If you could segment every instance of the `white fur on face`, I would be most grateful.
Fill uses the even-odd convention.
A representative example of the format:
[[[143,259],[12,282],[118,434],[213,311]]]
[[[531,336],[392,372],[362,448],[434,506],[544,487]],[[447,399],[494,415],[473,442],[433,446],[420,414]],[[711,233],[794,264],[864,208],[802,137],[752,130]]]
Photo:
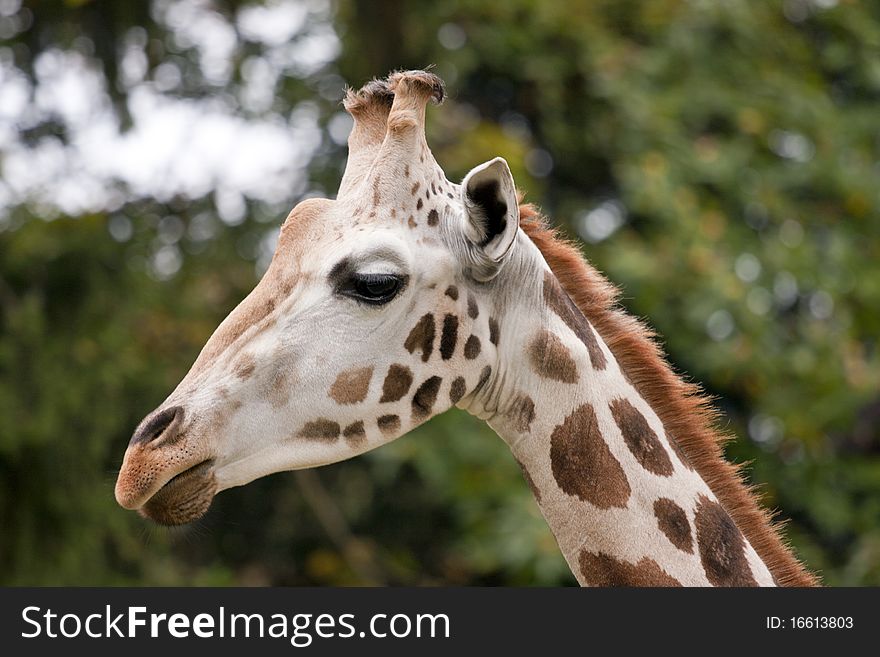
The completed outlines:
[[[334,206],[321,217],[322,231],[309,226],[298,232],[295,225],[284,228],[292,234],[279,241],[279,250],[265,277],[265,283],[293,278],[293,285],[286,296],[274,300],[275,308],[212,360],[190,372],[164,404],[185,406],[192,421],[190,433],[205,432],[201,439],[214,444],[217,490],[242,485],[273,472],[317,466],[342,460],[389,442],[452,405],[452,383],[460,376],[472,390],[492,353],[487,316],[470,318],[468,307],[469,292],[460,267],[439,231],[411,230],[403,220],[365,221],[346,227],[350,208]],[[406,287],[387,305],[374,307],[336,293],[333,274],[342,264],[361,274],[394,274],[407,278]],[[413,381],[399,400],[382,402],[383,388],[393,365],[407,369]],[[425,361],[422,348],[407,349],[406,342],[420,319],[430,315],[433,319],[431,353]],[[430,415],[424,416],[413,411],[413,400],[419,386],[435,376],[440,379]],[[456,324],[456,345],[447,359],[441,351],[445,324]],[[339,390],[354,371],[356,384],[365,388],[348,401]],[[471,354],[475,343],[481,345],[479,358],[466,358],[465,346],[471,335]],[[455,300],[447,292],[451,287],[460,290]],[[452,203],[446,210],[447,219],[454,210]],[[262,295],[263,281],[253,294]]]

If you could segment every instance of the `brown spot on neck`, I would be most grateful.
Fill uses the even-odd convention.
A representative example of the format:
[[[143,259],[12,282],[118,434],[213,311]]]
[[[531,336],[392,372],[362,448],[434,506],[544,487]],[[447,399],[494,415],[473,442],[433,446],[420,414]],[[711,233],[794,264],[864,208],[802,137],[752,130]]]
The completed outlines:
[[[466,391],[466,383],[464,378],[459,376],[452,381],[449,394],[450,398],[450,402],[454,405],[463,397]]]
[[[511,420],[515,429],[521,433],[526,433],[530,430],[530,426],[535,416],[535,405],[533,400],[526,393],[519,393],[512,404],[510,409],[507,414]]]
[[[384,435],[391,435],[396,433],[399,431],[401,424],[399,416],[392,414],[384,415],[377,418],[377,425]]]
[[[671,476],[673,472],[673,466],[665,449],[657,436],[641,413],[627,399],[619,398],[611,402],[610,407],[613,417],[622,434],[624,441],[639,463],[648,471],[661,476]]]
[[[481,351],[481,342],[478,336],[472,334],[466,341],[464,349],[464,355],[466,359],[471,360],[477,358]]]
[[[349,443],[353,445],[358,445],[364,442],[366,438],[366,433],[363,421],[357,421],[346,426],[342,433],[342,434]]]
[[[700,496],[695,515],[695,522],[697,534],[697,540],[701,561],[708,579],[713,586],[757,586],[745,555],[745,542],[741,533],[725,510],[716,502],[710,500],[705,496]]]
[[[307,422],[297,435],[301,438],[314,439],[316,440],[329,441],[335,440],[340,436],[341,430],[339,423],[324,418],[320,418],[313,421]]]
[[[439,215],[436,209],[432,208],[428,214],[427,222],[429,226],[434,227],[438,225],[439,221]]]
[[[532,341],[529,347],[529,358],[534,371],[542,377],[572,384],[578,381],[577,366],[568,349],[557,336],[543,328]]]
[[[413,381],[413,376],[412,372],[408,367],[397,364],[392,364],[389,368],[388,372],[383,383],[383,393],[379,403],[397,402],[409,391]]]
[[[328,394],[337,403],[346,405],[360,403],[366,398],[373,372],[373,366],[354,368],[344,371],[338,375],[331,387]]]
[[[599,370],[606,368],[606,360],[596,337],[585,316],[562,288],[553,273],[547,271],[544,278],[543,293],[545,302],[552,311],[560,317],[563,321],[577,336],[587,348],[593,368]]]
[[[458,288],[454,285],[450,285],[445,291],[445,295],[454,300],[458,300],[459,296]]]
[[[412,410],[413,418],[417,420],[425,419],[432,413],[433,407],[437,397],[442,379],[438,376],[432,376],[420,385],[413,397],[412,402]]]
[[[691,528],[686,513],[680,506],[670,499],[666,498],[658,498],[653,505],[654,514],[657,520],[658,527],[677,548],[689,554],[693,554],[693,542]]]
[[[584,581],[589,586],[606,587],[682,587],[681,583],[662,569],[656,561],[647,557],[642,558],[635,564],[626,561],[618,560],[611,556],[602,552],[594,553],[585,549],[580,552],[578,562],[580,573]]]
[[[493,345],[497,346],[499,341],[499,326],[497,321],[494,317],[490,317],[488,322],[489,326],[489,340]]]
[[[476,319],[479,314],[479,309],[476,297],[470,292],[468,292],[467,299],[467,308],[468,316],[472,319]]]
[[[256,366],[256,362],[254,356],[248,353],[246,353],[240,356],[234,367],[235,376],[241,379],[247,379],[254,373]]]
[[[440,352],[443,360],[449,360],[454,353],[457,342],[458,326],[459,321],[457,316],[447,313],[444,317],[440,343]]]
[[[418,322],[411,331],[404,344],[405,348],[412,354],[419,349],[422,351],[422,361],[427,362],[433,350],[433,345],[435,334],[435,322],[433,314],[427,312]]]
[[[631,489],[623,469],[611,452],[600,432],[593,407],[589,404],[583,404],[570,414],[552,431],[550,456],[553,475],[563,492],[593,504],[602,509],[615,507],[624,508],[629,500]]]

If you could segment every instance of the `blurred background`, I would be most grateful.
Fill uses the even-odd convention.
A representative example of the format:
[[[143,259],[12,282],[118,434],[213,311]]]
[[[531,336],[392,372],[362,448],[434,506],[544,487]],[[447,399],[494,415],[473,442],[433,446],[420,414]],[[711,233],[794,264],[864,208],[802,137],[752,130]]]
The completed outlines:
[[[659,331],[673,363],[716,396],[735,439],[727,449],[788,523],[785,532],[799,555],[831,585],[880,585],[880,4],[842,0],[602,0],[477,0],[53,1],[0,0],[0,583],[8,585],[343,584],[569,585],[574,582],[505,445],[486,427],[457,409],[367,456],[314,471],[279,474],[221,494],[204,520],[178,531],[159,528],[114,504],[115,473],[134,426],[178,384],[215,326],[256,283],[272,254],[280,221],[301,198],[334,195],[345,161],[350,120],[340,106],[343,89],[396,69],[435,65],[452,95],[443,107],[429,110],[429,139],[450,180],[496,154],[509,160],[519,186],[572,236],[582,239],[585,255],[623,289],[623,303]]]

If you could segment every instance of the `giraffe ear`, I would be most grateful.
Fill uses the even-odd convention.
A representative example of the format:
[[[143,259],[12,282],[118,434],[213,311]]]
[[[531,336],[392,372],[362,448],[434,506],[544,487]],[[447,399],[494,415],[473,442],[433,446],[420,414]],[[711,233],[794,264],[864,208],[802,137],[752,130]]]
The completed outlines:
[[[515,241],[519,223],[519,209],[514,181],[507,162],[500,156],[473,168],[465,177],[462,183],[462,198],[467,215],[466,232],[478,255],[479,266],[475,268],[474,275],[481,280],[489,280],[496,274]]]

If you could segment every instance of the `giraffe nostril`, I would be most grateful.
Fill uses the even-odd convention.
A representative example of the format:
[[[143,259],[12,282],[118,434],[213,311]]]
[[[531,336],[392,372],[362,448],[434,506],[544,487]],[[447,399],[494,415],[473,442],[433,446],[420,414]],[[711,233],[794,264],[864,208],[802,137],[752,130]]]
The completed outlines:
[[[173,406],[165,409],[155,414],[138,427],[131,438],[130,445],[142,443],[150,443],[163,436],[170,430],[177,431],[184,413],[182,407],[178,406]]]

